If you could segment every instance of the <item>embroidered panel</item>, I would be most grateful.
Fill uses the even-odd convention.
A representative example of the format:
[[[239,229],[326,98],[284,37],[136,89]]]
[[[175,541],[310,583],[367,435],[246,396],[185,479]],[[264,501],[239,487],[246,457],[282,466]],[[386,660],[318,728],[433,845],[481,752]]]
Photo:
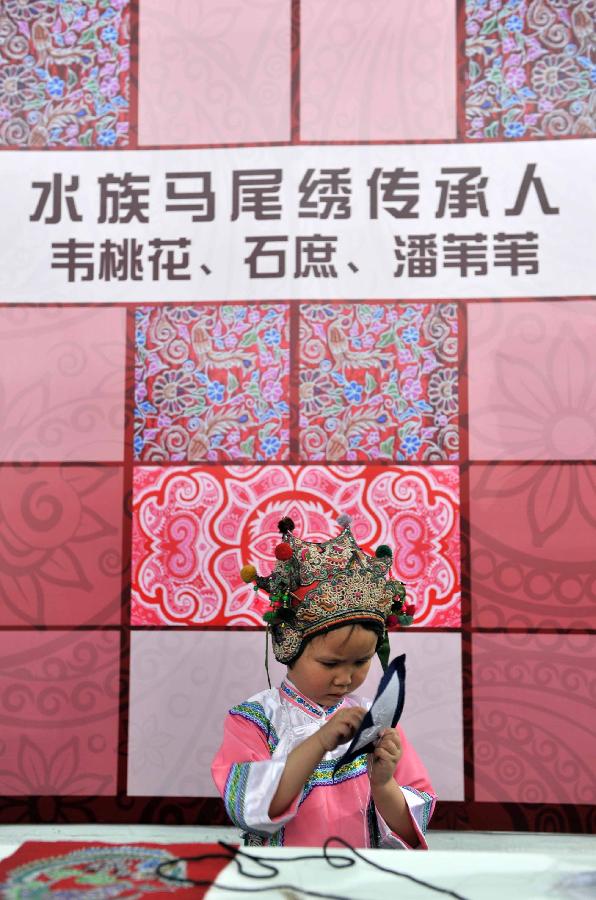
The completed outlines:
[[[458,326],[455,304],[379,304],[362,302],[356,303],[301,305],[300,368],[300,454],[304,461],[416,461],[436,462],[459,459]]]
[[[287,304],[265,304],[249,304],[143,307],[137,310],[135,388],[135,459],[151,462],[187,461],[285,460],[289,451],[289,313]]]
[[[129,117],[130,21],[129,0],[81,0],[75,3],[57,2],[53,0],[3,0],[0,32],[0,144],[17,148],[106,147],[121,148],[129,145]]]
[[[595,134],[592,43],[594,23],[594,9],[590,0],[466,0],[466,55],[468,59],[465,84],[466,132],[468,138],[481,140],[488,138],[554,138],[562,136],[586,136]]]
[[[400,467],[396,466],[328,467],[271,465],[250,467],[166,468],[137,467],[134,471],[132,624],[165,624],[260,625],[269,601],[242,582],[238,573],[243,563],[252,562],[264,575],[272,570],[273,550],[279,539],[277,524],[282,513],[293,517],[296,535],[327,537],[339,510],[352,516],[351,530],[359,544],[371,554],[380,543],[388,544],[394,551],[392,573],[406,584],[407,602],[416,604],[415,624],[458,626],[460,613],[459,480],[457,466]]]

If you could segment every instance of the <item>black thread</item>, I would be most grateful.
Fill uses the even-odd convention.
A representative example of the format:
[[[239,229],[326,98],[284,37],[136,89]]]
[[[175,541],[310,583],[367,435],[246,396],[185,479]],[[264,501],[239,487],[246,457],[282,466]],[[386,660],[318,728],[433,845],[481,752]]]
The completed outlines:
[[[286,862],[290,863],[323,859],[333,868],[347,868],[355,865],[356,860],[347,856],[329,855],[328,851],[331,843],[338,843],[350,851],[358,859],[367,865],[383,873],[406,879],[422,887],[452,897],[456,900],[468,900],[464,896],[452,890],[440,887],[406,873],[387,868],[368,859],[346,841],[339,837],[331,836],[325,842],[322,848],[322,854],[309,854],[286,858],[267,857],[245,853],[238,847],[223,841],[217,842],[227,853],[213,853],[164,861],[157,866],[156,873],[160,878],[178,883],[203,887],[213,887],[240,893],[254,893],[274,890],[289,891],[323,900],[352,900],[348,897],[312,891],[286,884],[254,888],[232,887],[216,884],[210,880],[197,880],[164,873],[163,868],[181,863],[199,863],[205,860],[221,859],[236,863],[238,873],[248,879],[263,880],[274,878],[280,874],[280,865]],[[259,866],[265,871],[261,874],[246,872],[242,865],[242,859],[247,859],[254,865]]]

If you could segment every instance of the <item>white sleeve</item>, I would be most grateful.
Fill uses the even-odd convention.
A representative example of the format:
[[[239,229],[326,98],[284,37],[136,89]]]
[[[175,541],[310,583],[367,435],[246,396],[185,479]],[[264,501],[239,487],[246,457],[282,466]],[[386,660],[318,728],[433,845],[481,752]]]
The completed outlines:
[[[301,790],[283,814],[272,819],[268,812],[272,800],[277,790],[289,753],[289,745],[286,740],[278,738],[259,704],[242,704],[246,714],[237,706],[227,718],[224,728],[224,740],[212,764],[212,775],[225,804],[227,813],[236,826],[245,831],[259,832],[268,835],[276,832],[296,815],[301,797]]]
[[[419,842],[417,849],[428,849],[425,836],[428,823],[434,809],[436,797],[432,794],[417,790],[409,786],[399,786],[408,806],[411,822],[418,836]],[[377,810],[377,823],[380,835],[380,848],[413,849],[406,841],[394,832],[390,828]]]

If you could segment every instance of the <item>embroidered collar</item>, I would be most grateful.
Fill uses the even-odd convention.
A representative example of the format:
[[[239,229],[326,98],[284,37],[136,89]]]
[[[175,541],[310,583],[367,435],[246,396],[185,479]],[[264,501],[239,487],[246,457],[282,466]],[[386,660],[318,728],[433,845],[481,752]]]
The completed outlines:
[[[343,703],[343,698],[336,704],[330,707],[322,707],[312,701],[301,693],[288,681],[284,679],[279,689],[282,696],[289,702],[295,705],[314,718],[318,719],[323,717],[332,715]]]

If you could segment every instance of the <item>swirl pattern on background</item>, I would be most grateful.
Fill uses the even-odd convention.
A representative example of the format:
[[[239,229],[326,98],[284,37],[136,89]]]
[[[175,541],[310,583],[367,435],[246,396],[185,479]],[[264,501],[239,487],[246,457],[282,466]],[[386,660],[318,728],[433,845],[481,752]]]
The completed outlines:
[[[0,466],[0,625],[99,625],[119,623],[121,615],[122,563],[122,471],[120,467],[47,466],[5,466]]]
[[[458,626],[460,621],[459,503],[457,466],[403,467],[286,467],[271,465],[265,467],[141,468],[134,469],[132,624],[159,624],[260,625],[268,600],[240,581],[239,570],[250,559],[263,574],[271,571],[274,547],[279,537],[277,523],[282,514],[292,516],[297,532],[317,541],[331,536],[338,510],[352,514],[352,531],[357,541],[372,552],[378,544],[387,543],[395,549],[394,572],[406,582],[409,601],[417,604],[416,624]],[[173,534],[183,535],[183,540],[173,540]]]
[[[596,339],[596,301],[558,300],[537,303],[521,302],[473,305],[468,312],[469,344],[469,407],[470,455],[472,459],[539,460],[596,460],[596,361],[593,350]]]
[[[179,145],[287,141],[290,137],[290,0],[186,0],[177,0],[171,11],[166,11],[162,0],[144,0],[139,6],[141,52],[139,62],[139,139],[141,144]]]
[[[77,796],[113,795],[116,790],[119,690],[120,636],[114,632],[54,632],[47,634],[29,631],[0,632],[0,792],[4,796],[72,795]]]
[[[593,33],[594,25],[594,0],[466,0],[466,55],[468,59],[465,84],[466,133],[470,139],[539,137],[551,139],[562,136],[590,136],[595,133],[596,93],[594,86]]]
[[[456,138],[455,4],[437,0],[414,2],[408,0],[360,0],[325,2],[318,0],[300,0],[301,38],[300,81],[301,115],[301,139],[307,141],[388,141]]]
[[[596,563],[594,559],[594,535],[596,527],[596,464],[537,464],[520,465],[475,465],[470,469],[471,573],[473,589],[473,623],[478,627],[590,629],[596,627]]]
[[[475,798],[479,801],[503,801],[527,803],[573,803],[594,805],[596,798],[592,763],[596,755],[596,735],[593,728],[593,711],[596,698],[596,640],[594,635],[498,635],[476,634],[473,641],[475,739],[474,744]]]
[[[124,449],[124,410],[125,310],[113,307],[5,306],[0,312],[0,460],[17,461],[79,461],[83,462],[122,461]]]

